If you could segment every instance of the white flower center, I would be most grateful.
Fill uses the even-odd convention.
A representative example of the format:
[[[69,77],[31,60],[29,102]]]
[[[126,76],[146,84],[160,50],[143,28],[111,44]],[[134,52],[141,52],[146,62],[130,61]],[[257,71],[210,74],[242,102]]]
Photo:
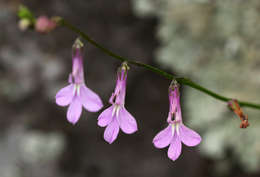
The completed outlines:
[[[180,133],[179,131],[180,123],[176,122],[175,122],[173,123],[172,124],[172,135],[173,137],[176,129],[177,135],[181,134]]]
[[[75,84],[74,87],[73,91],[73,95],[77,94],[75,95],[80,96],[80,85],[79,84]]]
[[[120,105],[117,104],[116,103],[112,112],[112,117],[116,114],[117,119],[118,118],[120,109],[121,108]]]
[[[175,128],[175,124],[173,122],[172,127],[172,136],[174,136]]]

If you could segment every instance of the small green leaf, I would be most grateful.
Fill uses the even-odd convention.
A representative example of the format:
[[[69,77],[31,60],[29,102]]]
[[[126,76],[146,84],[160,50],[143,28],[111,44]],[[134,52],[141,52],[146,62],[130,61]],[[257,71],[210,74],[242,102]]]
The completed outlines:
[[[27,19],[31,21],[33,23],[35,22],[35,18],[33,14],[31,12],[26,6],[22,5],[20,5],[19,9],[17,14],[20,19]]]

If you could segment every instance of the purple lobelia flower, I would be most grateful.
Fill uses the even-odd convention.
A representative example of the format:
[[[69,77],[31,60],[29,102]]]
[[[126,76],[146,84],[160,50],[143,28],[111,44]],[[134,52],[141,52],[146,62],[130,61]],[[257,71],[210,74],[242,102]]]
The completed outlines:
[[[182,121],[182,116],[181,112],[180,99],[179,84],[175,81],[173,81],[170,86],[169,89],[169,99],[170,105],[168,117],[167,119],[168,125],[165,129],[161,131],[154,137],[153,142],[154,146],[157,148],[164,148],[168,146],[169,144],[168,153],[168,157],[172,160],[174,161],[180,156],[182,147],[181,142],[188,146],[194,146],[198,145],[201,141],[201,138],[199,134],[185,126]],[[172,120],[173,116],[176,119]]]
[[[117,80],[115,89],[110,98],[109,102],[113,105],[108,108],[102,112],[98,118],[98,125],[102,127],[106,127],[104,134],[104,138],[107,142],[111,144],[113,142],[114,142],[118,135],[120,128],[124,133],[128,134],[131,134],[137,131],[137,124],[135,118],[128,112],[124,106],[125,101],[126,89],[127,71],[129,68],[125,61],[119,69],[117,75]]]
[[[83,62],[82,52],[83,46],[83,44],[78,38],[73,45],[72,64],[72,72],[69,76],[69,85],[61,89],[56,95],[56,103],[60,106],[65,106],[69,105],[69,107],[67,113],[67,118],[70,123],[74,124],[79,120],[82,110],[82,106],[87,110],[91,112],[96,112],[100,110],[103,106],[102,100],[101,100],[99,96],[85,85],[84,75]]]

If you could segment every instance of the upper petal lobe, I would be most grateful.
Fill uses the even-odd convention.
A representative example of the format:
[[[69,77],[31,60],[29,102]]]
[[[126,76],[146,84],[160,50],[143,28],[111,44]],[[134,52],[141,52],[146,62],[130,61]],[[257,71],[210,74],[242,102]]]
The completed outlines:
[[[201,138],[199,134],[182,124],[180,127],[180,136],[181,140],[185,145],[190,146],[194,146],[198,145],[201,141]]]
[[[80,97],[79,95],[82,104],[84,107],[86,109],[91,112],[96,112],[100,110],[103,106],[102,100],[100,98],[97,94],[90,89],[88,88],[84,85],[83,84],[80,88]]]
[[[71,84],[67,86],[58,91],[58,93],[56,95],[56,104],[58,104],[60,106],[66,106],[71,103],[73,96],[74,85],[72,84]]]
[[[170,125],[161,131],[154,137],[153,142],[154,146],[157,148],[163,148],[167,147],[170,143],[172,139],[172,126]]]

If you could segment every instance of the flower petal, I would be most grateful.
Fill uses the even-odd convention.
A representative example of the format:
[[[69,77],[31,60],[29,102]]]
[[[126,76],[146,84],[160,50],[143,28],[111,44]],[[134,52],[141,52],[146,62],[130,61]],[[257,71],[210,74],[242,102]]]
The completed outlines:
[[[198,145],[201,141],[201,138],[199,134],[182,124],[180,127],[180,138],[183,143],[188,146],[194,146]]]
[[[103,111],[99,116],[98,119],[98,124],[100,127],[104,127],[108,125],[110,123],[111,123],[113,117],[112,116],[112,112],[114,108],[113,104],[112,106],[111,106]]]
[[[137,131],[138,130],[137,125],[137,123],[134,117],[123,107],[121,107],[120,110],[118,117],[119,125],[123,132],[127,134],[131,134]]]
[[[82,110],[82,105],[77,97],[74,97],[73,100],[72,100],[67,112],[67,118],[70,123],[74,124],[79,120]]]
[[[104,138],[106,142],[107,141],[110,144],[114,142],[118,135],[119,131],[119,125],[116,119],[113,119],[111,123],[109,124],[108,125],[105,130],[104,134]]]
[[[154,146],[157,148],[163,148],[167,147],[170,143],[172,139],[172,126],[170,125],[161,131],[154,137],[153,142]]]
[[[79,99],[80,97],[81,102],[85,109],[91,112],[96,112],[100,110],[103,106],[102,100],[100,98],[97,94],[90,89],[84,85],[83,84],[80,88],[80,94]]]
[[[74,86],[75,85],[71,84],[67,86],[58,91],[58,93],[56,95],[56,104],[60,106],[66,106],[71,103],[73,96],[73,92]]]
[[[168,156],[171,160],[175,161],[180,156],[182,147],[180,138],[179,137],[176,132],[175,132],[170,145],[168,151]]]

